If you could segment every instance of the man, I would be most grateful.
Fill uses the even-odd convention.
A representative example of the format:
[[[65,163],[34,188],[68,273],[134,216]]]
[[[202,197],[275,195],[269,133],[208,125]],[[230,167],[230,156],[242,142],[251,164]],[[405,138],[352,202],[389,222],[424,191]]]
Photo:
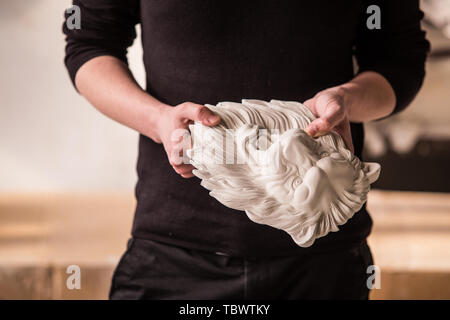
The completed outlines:
[[[75,0],[81,11],[81,30],[64,29],[67,36],[66,64],[77,90],[105,115],[139,132],[138,182],[136,188],[137,205],[131,239],[114,275],[110,295],[110,299],[192,299],[337,298],[368,299],[367,268],[372,262],[366,239],[370,232],[372,221],[365,207],[337,231],[319,239],[310,248],[301,248],[283,231],[251,222],[244,213],[227,208],[210,196],[193,175],[191,165],[175,163],[171,155],[176,143],[170,136],[175,129],[185,128],[194,120],[213,127],[221,120],[202,105],[225,101],[239,101],[243,98],[303,101],[318,118],[306,130],[314,138],[333,129],[342,135],[347,145],[361,158],[363,139],[363,122],[386,117],[405,108],[418,92],[424,77],[424,64],[429,46],[420,27],[421,14],[417,0],[351,1],[318,0],[314,1],[154,0]],[[126,64],[126,52],[136,36],[134,26],[141,23],[147,83],[146,91],[137,85]],[[375,3],[381,11],[381,28],[369,28],[367,8]],[[356,76],[353,70],[353,55],[359,66]]]

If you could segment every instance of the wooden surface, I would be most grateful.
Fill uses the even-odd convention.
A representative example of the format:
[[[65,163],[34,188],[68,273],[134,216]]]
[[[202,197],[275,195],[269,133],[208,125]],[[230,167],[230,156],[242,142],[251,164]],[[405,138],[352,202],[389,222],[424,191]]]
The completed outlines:
[[[371,191],[368,203],[368,209],[374,221],[374,226],[372,234],[368,240],[373,249],[377,264],[389,269],[404,271],[408,270],[433,271],[450,271],[450,194],[444,194],[404,192],[389,192]]]
[[[372,291],[371,299],[450,299],[450,194],[423,193],[409,192],[390,192],[372,191],[368,201],[368,209],[374,221],[374,226],[372,234],[369,238],[369,243],[374,256],[375,264],[381,267],[381,289]]]
[[[132,194],[0,194],[0,299],[80,299],[103,299],[107,297],[112,272],[125,247],[131,228],[135,202]],[[373,291],[371,297],[375,299],[450,299],[450,194],[391,192],[371,191],[368,205],[374,221],[374,228],[369,240],[376,264],[381,268],[381,289]],[[82,273],[82,290],[68,290],[66,286],[66,267],[72,264],[80,265]]]

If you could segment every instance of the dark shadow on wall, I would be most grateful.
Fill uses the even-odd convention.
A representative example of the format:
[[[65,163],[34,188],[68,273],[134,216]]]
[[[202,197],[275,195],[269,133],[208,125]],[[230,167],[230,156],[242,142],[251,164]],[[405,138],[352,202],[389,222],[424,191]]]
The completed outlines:
[[[378,157],[371,156],[365,152],[363,159],[366,161],[374,161],[380,163],[382,170],[379,180],[373,184],[374,188],[389,190],[416,191],[445,192],[450,192],[450,140],[433,140],[421,139],[410,152],[403,154],[399,154],[390,148],[385,155]]]

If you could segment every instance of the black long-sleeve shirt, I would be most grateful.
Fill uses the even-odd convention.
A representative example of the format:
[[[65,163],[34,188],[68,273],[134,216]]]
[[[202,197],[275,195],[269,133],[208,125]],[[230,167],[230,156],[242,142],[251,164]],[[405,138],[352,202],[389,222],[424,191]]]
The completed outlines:
[[[175,105],[188,101],[203,104],[215,104],[221,101],[239,101],[244,98],[304,101],[323,89],[349,81],[354,75],[352,56],[356,57],[360,72],[370,70],[378,72],[389,81],[396,95],[395,113],[406,107],[418,92],[424,77],[424,64],[429,45],[420,26],[421,13],[417,0],[345,0],[295,0],[291,1],[239,0],[75,0],[74,4],[81,8],[81,30],[69,30],[64,26],[67,42],[65,62],[73,81],[80,66],[94,57],[105,55],[114,56],[126,62],[126,52],[136,36],[135,25],[141,24],[148,93],[166,104]],[[136,188],[137,205],[132,233],[134,237],[151,239],[188,247],[248,256],[269,256],[324,251],[361,242],[370,233],[372,221],[365,207],[337,231],[319,239],[309,248],[299,248],[284,231],[251,222],[243,212],[229,209],[208,195],[208,191],[201,186],[198,178],[184,179],[173,171],[162,146],[141,134],[137,167],[139,179]],[[377,4],[381,10],[381,29],[369,30],[366,25],[368,5]],[[352,124],[352,135],[357,156],[361,157],[363,141],[363,128],[361,124]]]

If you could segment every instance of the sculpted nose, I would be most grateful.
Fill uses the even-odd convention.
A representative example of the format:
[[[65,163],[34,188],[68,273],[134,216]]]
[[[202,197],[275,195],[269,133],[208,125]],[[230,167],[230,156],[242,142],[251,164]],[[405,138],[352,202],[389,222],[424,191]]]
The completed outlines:
[[[316,189],[320,188],[322,183],[326,181],[326,174],[323,170],[318,167],[314,166],[308,170],[304,178],[304,182],[306,182],[314,192]]]
[[[327,188],[325,184],[327,183],[326,174],[323,170],[317,167],[311,167],[307,172],[304,177],[303,182],[300,187],[296,190],[295,194],[297,209],[302,209],[308,211],[315,210],[319,207],[323,207],[327,203],[324,203],[327,199],[325,192],[326,192]]]

